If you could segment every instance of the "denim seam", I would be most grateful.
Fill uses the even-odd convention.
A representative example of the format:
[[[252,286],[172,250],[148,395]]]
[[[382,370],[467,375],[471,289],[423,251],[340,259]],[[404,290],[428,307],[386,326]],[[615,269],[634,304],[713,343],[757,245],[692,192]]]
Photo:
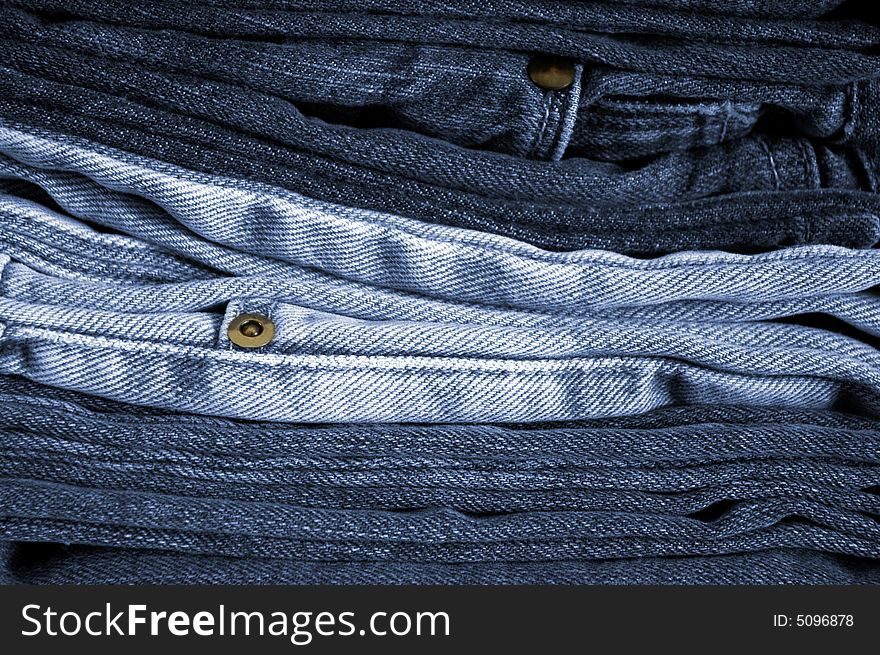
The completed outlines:
[[[129,237],[121,239],[114,239],[110,243],[106,235],[95,231],[89,232],[88,237],[77,230],[64,230],[56,224],[50,229],[62,232],[67,238],[85,246],[84,251],[93,252],[97,248],[115,256],[119,256],[118,249],[123,249],[134,255],[140,255],[152,250],[141,243],[137,243]],[[28,236],[45,245],[56,245],[55,241],[40,241],[41,237],[45,237],[49,230],[43,225],[34,223],[32,219],[33,214],[47,212],[46,208],[38,206],[15,196],[5,196],[0,193],[0,201],[5,202],[11,200],[17,205],[24,208],[21,214],[15,213],[0,205],[0,214],[11,216],[13,220],[21,221],[23,213],[27,218],[27,223],[21,226],[23,232],[32,231]],[[65,244],[69,252],[76,253],[72,246]]]
[[[162,284],[170,283],[166,276],[160,281],[156,281],[156,276],[140,274],[129,269],[120,268],[116,265],[111,272],[105,267],[98,270],[93,264],[102,260],[89,258],[83,253],[74,251],[73,255],[82,259],[72,262],[68,258],[62,263],[46,258],[40,250],[28,249],[6,242],[0,237],[0,245],[19,263],[26,263],[25,258],[36,260],[39,264],[54,270],[62,270],[72,277],[81,276],[94,280],[103,280],[112,279],[119,282],[134,283],[143,283],[145,277],[150,277],[151,283]],[[61,249],[53,250],[54,254],[64,256],[70,254]]]
[[[564,124],[562,117],[562,112],[565,96],[565,92],[551,91],[552,101],[550,106],[552,121],[552,129],[549,123],[542,139],[539,145],[539,156],[544,159],[548,159],[552,151],[553,146],[560,137]]]
[[[552,129],[549,129],[545,135],[541,147],[541,155],[543,159],[548,159],[553,151],[554,144],[561,138],[561,134],[564,127],[563,113],[565,101],[567,93],[564,91],[552,91],[553,101],[551,106],[552,114]]]
[[[807,184],[817,189],[822,188],[821,175],[815,155],[815,148],[808,148],[808,144],[806,139],[801,138],[797,140],[798,145],[801,153],[802,161],[802,165],[804,169],[804,173]]]
[[[798,457],[836,461],[841,458],[858,467],[868,464],[873,467],[880,466],[880,458],[865,458],[864,445],[877,443],[878,427],[850,428],[818,422],[807,422],[771,424],[765,422],[755,425],[741,418],[739,423],[725,423],[725,435],[730,434],[747,440],[757,435],[773,437],[780,431],[798,430],[798,436],[845,437],[854,445],[844,450],[825,451],[817,445],[818,450],[802,453]],[[617,435],[641,435],[648,438],[658,431],[700,439],[708,432],[718,431],[718,423],[708,420],[700,423],[648,428],[599,427],[587,425],[570,428],[540,428],[541,435],[564,440],[591,438],[613,439]],[[76,419],[87,421],[100,429],[141,428],[164,430],[180,425],[181,413],[171,412],[163,416],[142,414],[132,415],[105,413],[79,406]],[[429,442],[436,456],[459,458],[465,457],[456,440],[462,437],[474,439],[495,436],[493,430],[504,430],[504,424],[434,424],[427,428],[406,430],[406,439],[428,438],[430,430],[440,427],[449,435],[449,439],[440,443]],[[321,452],[357,452],[365,456],[390,457],[385,444],[377,442],[364,446],[360,439],[377,440],[384,439],[388,426],[372,424],[354,424],[346,427],[346,441],[333,441],[322,446]],[[334,438],[333,429],[320,424],[305,426],[263,421],[259,423],[260,433],[278,433],[279,438],[292,431],[293,438],[316,444],[324,437]],[[187,423],[186,428],[212,435],[235,438],[241,435],[242,427],[233,419],[225,419],[229,424],[215,424],[216,417],[200,417],[208,424],[202,426],[197,422]],[[532,443],[528,448],[522,443],[522,457],[531,460],[535,454],[559,453],[553,457],[567,458],[572,451],[555,447],[555,445]],[[608,454],[581,449],[577,451],[576,456],[594,459],[605,467]],[[144,452],[157,452],[166,448],[192,454],[192,450],[182,445],[168,445],[164,440],[155,448],[143,447]],[[25,397],[15,397],[16,406],[32,405],[34,410],[45,410],[47,405]],[[265,450],[262,445],[254,449],[270,458],[287,452],[282,449]],[[49,411],[57,411],[70,418],[71,407],[48,405]],[[230,451],[221,448],[217,450],[199,450],[200,454],[224,456]],[[749,453],[732,452],[724,461],[739,461]],[[508,454],[520,447],[508,441],[499,452]],[[620,465],[626,467],[654,461],[646,457]],[[108,433],[102,443],[110,447],[119,443]],[[393,457],[409,457],[412,453],[408,446],[405,452],[394,451]],[[674,463],[688,465],[692,458],[683,456]],[[411,427],[404,424],[395,424],[395,432]],[[779,450],[779,456],[792,457],[792,452]],[[476,459],[494,459],[494,453],[485,457],[474,455]],[[239,451],[239,456],[248,457],[248,451]],[[510,439],[519,431],[514,427]],[[30,426],[22,424],[21,429],[28,430]],[[703,460],[697,459],[692,462],[699,465]],[[53,435],[54,440],[64,439]],[[55,426],[64,425],[59,420]]]
[[[748,262],[714,262],[708,259],[698,262],[688,263],[660,262],[659,258],[646,261],[655,262],[653,266],[616,262],[605,260],[598,262],[587,260],[583,262],[554,261],[553,259],[537,257],[532,253],[519,252],[505,249],[503,245],[490,243],[472,244],[462,242],[451,237],[424,236],[413,229],[403,226],[395,225],[383,228],[398,231],[405,236],[436,244],[449,245],[468,250],[478,254],[485,251],[510,256],[544,265],[582,270],[585,263],[589,263],[635,271],[675,270],[682,268],[690,268],[696,270],[703,266],[710,267],[747,267],[753,265]],[[763,257],[763,261],[772,262],[800,261],[809,259],[833,261],[839,259],[845,261],[872,259],[876,256],[869,250],[848,250],[847,256],[809,253],[793,253],[789,250],[785,259]],[[793,216],[785,219],[784,224],[775,218],[757,218],[748,222],[752,226],[766,223],[777,224],[803,225],[803,216]],[[336,216],[335,219],[352,226],[374,228],[376,223],[360,221],[343,216]],[[823,209],[836,208],[838,203],[833,199],[816,201],[812,214]],[[740,219],[712,224],[717,226],[742,225],[744,221]],[[701,226],[683,226],[677,231],[684,232],[699,230]],[[844,212],[835,216],[840,219],[852,218],[852,212]],[[285,260],[272,256],[266,256],[280,262],[290,263]],[[133,280],[140,279],[133,276],[120,277],[124,280]],[[84,256],[85,252],[71,251],[76,256]],[[877,214],[866,211],[865,215],[877,218]],[[234,189],[236,185],[224,183],[227,188]],[[196,183],[203,184],[207,183],[196,179]],[[742,254],[741,257],[757,257]],[[801,246],[803,250],[811,246]],[[290,202],[297,202],[284,198]]]
[[[577,485],[580,491],[614,493],[622,489],[601,487],[594,479],[613,471],[616,480],[626,480],[625,492],[650,495],[654,490],[637,487],[633,480],[644,474],[666,474],[670,476],[690,470],[705,471],[708,463],[686,458],[672,460],[624,462],[589,453],[568,456],[564,453],[542,454],[539,464],[530,457],[519,457],[507,452],[494,456],[471,456],[454,452],[452,445],[442,449],[390,454],[375,450],[314,451],[316,445],[307,441],[312,453],[297,459],[296,469],[311,476],[380,475],[398,479],[403,472],[416,472],[432,479],[406,484],[408,491],[436,491],[436,480],[441,479],[447,489],[462,489],[454,478],[461,473],[486,473],[488,467],[499,465],[498,457],[504,457],[503,474],[532,479],[495,485],[487,481],[483,490],[538,494],[546,491],[564,493],[575,491],[567,484]],[[247,486],[270,487],[280,476],[292,472],[291,464],[276,461],[286,456],[282,451],[243,451],[233,455],[226,451],[201,451],[197,454],[183,447],[114,446],[100,441],[99,448],[113,451],[99,455],[88,453],[69,454],[67,447],[81,442],[52,436],[49,444],[4,454],[3,464],[28,465],[36,462],[57,468],[59,454],[65,454],[64,464],[81,469],[95,463],[116,464],[120,454],[130,464],[146,468],[172,453],[187,461],[175,463],[182,468],[218,474],[229,471],[254,475],[254,465],[259,464],[262,479],[248,480]],[[805,465],[822,466],[824,475],[814,475],[811,480],[784,481],[789,488],[814,491],[818,487],[847,496],[854,507],[864,511],[879,510],[872,495],[854,487],[880,474],[877,464],[856,459],[845,464],[839,464],[840,455],[812,453],[795,458],[781,451],[760,454],[761,463],[791,468],[792,460],[799,468]],[[711,466],[716,472],[735,471],[759,457],[753,453],[733,454],[711,452],[702,456],[711,457]],[[682,484],[674,493],[684,496],[714,491],[722,493],[733,484],[729,479],[719,479],[713,485],[706,484],[698,489]],[[762,483],[750,480],[754,486],[739,480],[738,492],[758,496],[766,491]],[[149,473],[171,480],[191,481],[179,468]],[[369,481],[351,480],[338,486],[342,488],[365,490],[373,486]],[[136,428],[139,423],[132,421],[108,427],[109,431]],[[545,486],[537,489],[532,483],[540,476]],[[316,486],[322,484],[313,479],[299,486]],[[756,437],[751,432],[735,435],[745,439]],[[843,485],[837,475],[848,475]],[[783,482],[778,478],[770,478],[775,483]]]
[[[571,360],[545,360],[541,359],[519,360],[476,360],[472,358],[354,356],[341,355],[282,355],[263,353],[259,362],[236,358],[211,357],[228,352],[197,346],[132,341],[126,338],[85,335],[38,327],[6,326],[3,336],[7,344],[14,345],[33,341],[68,348],[116,353],[130,351],[164,355],[168,359],[210,363],[212,368],[233,372],[237,370],[259,371],[265,368],[286,369],[291,373],[322,372],[342,373],[381,372],[403,377],[423,375],[446,377],[467,374],[485,379],[509,379],[511,375],[525,379],[552,379],[567,375],[573,370],[600,380],[607,379],[620,383],[625,379],[637,380],[652,368],[629,367],[625,360],[632,359],[653,367],[653,373],[685,370],[718,375],[728,378],[745,378],[755,380],[782,380],[819,381],[838,385],[842,388],[856,390],[871,389],[867,379],[848,379],[832,372],[782,373],[757,373],[731,370],[711,364],[694,362],[673,356],[596,356],[577,358],[579,362],[595,364],[593,368],[581,369]],[[453,359],[453,365],[447,367],[413,364],[382,366],[375,362],[327,363],[290,363],[290,359],[428,360],[447,365]],[[545,365],[543,370],[512,370],[504,367],[515,363]],[[6,352],[0,360],[16,361],[21,358],[15,353]],[[64,339],[65,333],[80,339],[72,342]]]
[[[864,92],[864,82],[860,81],[855,81],[846,86],[846,93],[847,109],[841,129],[841,133],[844,141],[850,140],[855,132],[857,127],[857,120],[859,111],[861,104],[861,97]]]
[[[733,117],[733,102],[728,98],[723,102],[724,115],[719,138],[719,142],[724,142],[726,137],[729,124]],[[700,134],[704,139],[709,136],[705,131],[705,126]]]
[[[370,525],[372,534],[356,533],[356,527],[341,528],[334,524],[321,526],[324,531],[311,533],[301,524],[302,534],[278,534],[253,521],[233,530],[187,522],[185,515],[172,527],[167,527],[169,518],[155,514],[164,507],[160,505],[149,507],[154,511],[135,522],[131,511],[111,522],[104,519],[87,520],[87,513],[73,518],[74,507],[63,517],[43,517],[33,509],[11,508],[0,520],[0,531],[10,533],[14,539],[27,540],[49,533],[54,541],[120,544],[122,536],[127,547],[136,544],[176,552],[233,553],[237,556],[258,555],[289,560],[293,546],[298,557],[310,561],[339,561],[342,553],[360,552],[367,561],[398,561],[401,556],[431,563],[440,557],[469,562],[496,561],[511,547],[530,561],[546,561],[548,547],[555,561],[562,555],[583,558],[602,559],[660,554],[718,554],[718,550],[762,550],[769,546],[808,547],[838,552],[840,539],[846,538],[848,555],[874,558],[880,556],[880,549],[872,532],[828,525],[816,516],[809,520],[812,530],[805,536],[797,526],[781,524],[775,515],[772,525],[708,526],[695,519],[657,517],[668,531],[675,523],[679,529],[691,528],[676,540],[644,532],[658,525],[644,526],[641,532],[631,527],[588,536],[556,535],[542,537],[514,532],[491,539],[475,535],[466,540],[453,531],[443,538],[426,541],[414,534],[383,538],[377,537],[377,530],[388,529],[380,525]],[[225,507],[249,511],[258,516],[279,506],[268,502],[227,501]],[[292,506],[290,521],[309,519],[320,511]],[[42,482],[43,494],[56,495],[62,484]],[[126,494],[129,501],[140,499],[141,508],[149,498],[149,492]],[[352,515],[359,510],[336,510],[332,516],[337,520]],[[602,512],[572,512],[597,516]],[[326,550],[313,552],[322,545]],[[47,503],[41,498],[38,507]],[[103,495],[114,492],[98,491]]]
[[[533,137],[529,146],[526,152],[526,156],[532,156],[536,155],[542,141],[550,116],[551,111],[550,107],[552,100],[552,91],[548,91],[543,95],[540,106],[541,118],[537,131]]]
[[[550,536],[539,539],[528,535],[513,535],[497,540],[473,539],[460,541],[454,538],[426,543],[415,537],[388,540],[334,531],[324,536],[292,536],[267,533],[257,527],[231,531],[197,525],[180,525],[170,528],[158,526],[155,517],[132,526],[132,520],[119,520],[109,523],[104,520],[89,521],[84,518],[52,518],[33,516],[20,510],[5,513],[0,520],[0,532],[9,532],[17,539],[31,541],[37,535],[62,531],[55,539],[77,543],[105,543],[119,547],[122,535],[130,548],[131,543],[176,552],[217,553],[216,539],[232,540],[231,548],[222,548],[223,553],[236,552],[240,557],[251,556],[252,544],[235,544],[236,539],[260,539],[263,556],[278,559],[289,559],[291,547],[303,548],[300,556],[307,561],[325,562],[326,553],[308,553],[315,545],[361,552],[367,561],[398,561],[398,555],[386,553],[389,548],[400,551],[416,550],[418,561],[434,563],[439,555],[469,562],[497,561],[498,555],[476,556],[477,551],[493,548],[524,546],[540,550],[555,546],[567,551],[573,548],[579,558],[596,556],[595,549],[608,548],[623,540],[637,546],[636,552],[612,557],[645,557],[643,550],[664,552],[671,548],[677,553],[695,550],[717,555],[719,543],[723,549],[744,548],[760,551],[770,545],[785,545],[792,536],[804,540],[799,531],[777,522],[770,526],[754,526],[731,533],[690,535],[685,543],[637,533],[594,535],[575,538],[568,536]],[[848,537],[853,556],[877,557],[880,551],[870,536],[810,521],[816,528],[807,543],[813,547],[839,548],[828,537]],[[267,510],[268,502],[228,501],[253,508],[257,514]],[[531,561],[544,561],[540,554],[526,553]],[[350,515],[361,510],[336,510],[341,515]],[[598,557],[606,560],[610,555],[599,549]],[[330,561],[339,561],[338,554],[330,553]],[[697,519],[692,519],[695,529],[701,527]],[[748,546],[741,540],[746,537],[752,537]],[[148,496],[150,492],[138,492],[138,496]]]
[[[769,144],[764,136],[760,135],[758,138],[758,142],[762,148],[767,158],[769,167],[770,178],[775,190],[778,191],[781,189],[781,184],[779,175],[773,155]]]
[[[861,445],[876,442],[880,433],[877,426],[853,428],[827,424],[823,422],[810,423],[801,418],[795,423],[772,424],[765,421],[755,424],[742,417],[738,422],[724,423],[725,434],[739,435],[745,439],[756,433],[773,436],[780,430],[796,429],[808,436],[814,430],[817,436],[842,435]],[[539,432],[561,439],[574,439],[602,434],[606,439],[621,434],[641,434],[648,439],[656,430],[702,438],[706,431],[718,430],[718,423],[708,419],[702,422],[652,428],[632,428],[584,426],[571,428],[542,428]],[[180,414],[170,412],[166,415],[131,415],[104,412],[81,406],[77,406],[77,420],[85,420],[100,426],[145,427],[163,429],[180,425]],[[431,428],[413,428],[406,438],[418,438],[439,425],[454,439],[457,434],[474,437],[490,436],[494,429],[504,429],[503,424],[474,424],[463,426],[456,424],[432,424]],[[334,429],[317,425],[305,427],[273,422],[260,422],[259,432],[304,432],[319,438],[323,435],[331,436]],[[867,459],[856,448],[847,452],[829,452],[822,449],[798,456],[809,458],[833,459],[859,457],[855,462],[859,466],[869,462],[874,466],[880,466],[880,458]],[[387,427],[367,424],[348,424],[349,439],[372,438],[384,438]],[[225,419],[230,425],[214,424],[215,417],[196,416],[209,424],[203,427],[213,435],[241,436],[242,427],[234,423],[237,419]],[[28,396],[14,396],[16,406],[32,405],[35,410],[48,410],[61,412],[69,419],[71,410],[69,404],[60,405],[48,404]],[[378,445],[363,451],[359,441],[357,445],[346,445],[345,450],[356,450],[368,456],[373,452],[382,457],[390,456],[384,445]],[[465,456],[451,440],[437,446],[438,451],[447,453],[451,457]],[[594,458],[604,466],[607,454],[585,451],[577,456]],[[549,452],[543,445],[527,449],[530,454],[536,449],[542,453],[556,452],[551,445]],[[168,447],[183,452],[192,452],[181,446],[169,446],[162,440],[161,449]],[[216,451],[199,451],[199,453],[225,455],[228,451],[221,449]],[[739,461],[742,456],[735,452],[726,461]],[[792,457],[794,453],[779,450],[780,457]],[[186,426],[198,431],[200,425],[195,422]],[[691,462],[690,458],[683,456],[674,462]],[[564,449],[559,456],[564,457],[570,452]],[[338,444],[334,442],[327,447],[330,451]],[[626,462],[623,467],[634,466],[632,462]],[[22,425],[21,430],[28,430],[28,425]],[[864,422],[871,420],[859,417]],[[407,457],[408,451],[400,456]]]

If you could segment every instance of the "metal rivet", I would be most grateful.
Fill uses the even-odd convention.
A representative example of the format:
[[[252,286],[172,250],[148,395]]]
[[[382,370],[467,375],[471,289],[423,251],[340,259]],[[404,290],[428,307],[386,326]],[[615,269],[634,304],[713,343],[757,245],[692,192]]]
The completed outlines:
[[[257,348],[267,345],[275,335],[275,324],[266,316],[259,314],[241,314],[230,321],[227,332],[230,341],[241,348]]]
[[[558,57],[546,55],[540,55],[532,58],[528,65],[527,70],[530,79],[539,87],[550,90],[563,90],[571,86],[575,79],[576,70],[574,62]]]

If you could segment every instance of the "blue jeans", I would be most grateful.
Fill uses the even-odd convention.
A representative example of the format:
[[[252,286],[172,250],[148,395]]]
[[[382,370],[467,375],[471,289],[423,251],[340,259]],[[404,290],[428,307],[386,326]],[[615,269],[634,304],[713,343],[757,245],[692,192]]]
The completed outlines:
[[[342,585],[357,584],[506,585],[529,584],[605,585],[618,584],[697,585],[775,585],[779,584],[880,585],[880,567],[872,560],[799,550],[775,550],[729,555],[673,557],[644,557],[624,560],[566,561],[546,563],[498,562],[439,564],[372,562],[309,562],[251,557],[240,558],[172,553],[155,550],[66,545],[36,542],[0,542],[0,584],[255,584]]]
[[[646,261],[595,250],[556,254],[493,235],[430,225],[393,215],[375,213],[317,201],[277,187],[202,174],[75,139],[44,132],[25,132],[0,124],[0,178],[34,182],[68,212],[80,218],[131,235],[233,276],[254,276],[286,272],[302,279],[315,279],[314,270],[329,273],[338,289],[340,279],[442,299],[515,309],[563,314],[660,306],[679,301],[730,302],[743,312],[753,303],[800,300],[865,291],[880,284],[880,253],[874,250],[854,250],[828,247],[794,248],[748,257],[716,252],[686,252]]]
[[[459,580],[547,580],[584,582],[670,573],[687,582],[748,580],[737,568],[743,553],[769,553],[760,568],[784,579],[814,559],[821,566],[807,580],[839,580],[856,561],[817,556],[818,552],[877,559],[878,459],[880,433],[876,420],[840,413],[713,405],[664,409],[636,416],[566,424],[461,426],[345,425],[306,426],[244,422],[165,412],[39,386],[16,377],[0,379],[0,538],[11,542],[50,541],[75,545],[71,562],[134,557],[113,549],[145,550],[145,561],[167,561],[166,579],[184,579],[174,560],[194,562],[194,582],[229,572],[233,579],[260,580],[260,572],[280,571],[296,582],[340,573],[340,581],[430,580],[445,570]],[[6,575],[28,575],[21,558],[41,548],[22,544]],[[697,556],[666,566],[651,557]],[[125,579],[118,566],[109,565],[107,580]],[[383,575],[368,562],[389,563]],[[222,567],[212,574],[205,570],[213,561]]]
[[[355,11],[343,0],[158,0],[13,0],[0,7],[0,417],[0,582],[365,583],[880,583],[880,206],[877,196],[880,162],[880,28],[856,2],[775,0],[631,0],[587,3],[364,0]],[[552,90],[534,71],[549,56],[567,82]],[[260,321],[251,336],[235,326],[254,314]]]
[[[716,402],[827,408],[845,404],[873,414],[879,412],[880,360],[868,334],[858,339],[815,328],[774,323],[651,320],[650,315],[634,319],[569,316],[561,325],[535,316],[531,325],[498,325],[503,311],[469,314],[459,308],[459,322],[440,321],[424,310],[405,320],[397,313],[378,321],[352,317],[345,292],[332,313],[299,304],[304,291],[296,276],[188,278],[176,283],[156,284],[138,280],[153,249],[146,244],[120,235],[100,235],[28,200],[4,199],[1,215],[20,220],[16,231],[31,250],[26,257],[13,249],[2,265],[0,309],[0,370],[49,384],[154,406],[242,418],[287,421],[440,421],[469,422],[567,420],[635,413],[671,404]],[[243,351],[229,342],[228,326],[237,316],[250,313],[267,314],[276,324],[276,339],[257,351]],[[115,259],[113,272],[96,253],[112,245],[111,250],[135,254],[135,262]],[[163,265],[168,255],[148,263],[147,276]],[[373,301],[361,294],[352,311]],[[120,277],[111,283],[108,272]]]
[[[278,190],[200,176],[108,150],[88,150],[66,139],[47,139],[6,128],[0,137],[6,179],[33,182],[71,212],[162,246],[118,235],[100,235],[28,199],[7,198],[2,212],[12,243],[4,270],[0,370],[50,384],[149,405],[242,418],[285,421],[476,422],[579,419],[633,413],[672,404],[715,402],[826,408],[844,405],[876,413],[880,376],[874,338],[878,331],[876,298],[868,291],[880,277],[877,253],[827,247],[794,249],[750,257],[692,252],[644,262],[603,252],[547,253],[491,235],[478,235],[324,205]],[[832,307],[843,321],[852,320],[853,337],[804,326],[747,322],[736,315],[744,300],[767,301],[755,310],[772,319]],[[257,352],[244,352],[228,341],[228,326],[238,315],[267,314],[276,324],[276,339]],[[169,279],[168,257],[175,251],[190,267],[180,279]],[[100,249],[138,254],[139,264],[115,257],[111,269]],[[393,234],[404,247],[388,258]],[[710,298],[718,318],[701,314]],[[226,270],[210,273],[203,266],[209,263]],[[390,293],[381,288],[406,289],[410,294]],[[440,295],[437,302],[412,291]],[[157,271],[167,276],[156,286]]]
[[[277,32],[237,41],[119,27],[113,11],[156,28],[162,18],[132,5],[83,2],[71,8],[110,22],[51,22],[10,8],[10,34],[18,36],[4,52],[5,72],[0,84],[0,113],[11,120],[58,129],[190,167],[302,188],[316,198],[507,235],[550,249],[604,248],[634,254],[655,254],[698,247],[749,252],[792,244],[821,243],[868,248],[878,243],[876,65],[871,49],[880,41],[880,31],[864,23],[810,22],[772,23],[743,19],[725,28],[729,42],[668,46],[665,33],[712,36],[713,21],[689,21],[660,12],[651,21],[630,10],[616,10],[623,30],[637,24],[661,40],[652,47],[582,31],[560,41],[559,17],[536,8],[530,22],[513,15],[489,31],[460,8],[453,31],[450,17],[368,16],[300,11],[279,12]],[[524,51],[570,54],[589,68],[570,90],[540,94],[526,78]],[[229,30],[247,20],[247,10],[220,11],[194,8],[172,16],[178,28],[192,19],[192,31]],[[326,69],[342,48],[350,59],[346,69],[371,77],[387,69],[410,71],[373,97],[348,75]],[[384,103],[401,115],[388,126],[352,113]],[[397,44],[357,49],[350,39],[383,43],[398,31]],[[297,35],[324,33],[330,46],[296,40]],[[488,67],[504,72],[487,81],[482,73]],[[293,50],[303,67],[286,66]],[[523,158],[554,159],[571,154],[562,164]],[[758,129],[774,120],[786,129]],[[260,24],[271,26],[274,20],[261,14]],[[315,107],[335,89],[333,101]],[[277,45],[278,34],[295,41]],[[182,59],[183,72],[168,64]],[[505,157],[476,148],[512,153]]]

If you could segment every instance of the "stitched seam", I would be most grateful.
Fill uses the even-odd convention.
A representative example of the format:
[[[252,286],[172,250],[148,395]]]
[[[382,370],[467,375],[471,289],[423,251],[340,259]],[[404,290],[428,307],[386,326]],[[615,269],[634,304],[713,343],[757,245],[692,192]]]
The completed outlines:
[[[542,154],[545,159],[549,157],[555,146],[560,140],[565,121],[564,120],[565,104],[569,91],[553,92],[554,98],[552,109],[554,121],[554,127],[547,135],[544,146],[542,149]]]
[[[847,114],[844,118],[842,128],[842,132],[844,136],[844,140],[848,139],[855,132],[857,115],[860,103],[859,98],[859,93],[861,89],[861,84],[857,81],[855,81],[847,86],[846,101],[847,99]]]
[[[768,159],[771,174],[775,190],[779,191],[781,187],[780,179],[775,160],[772,154],[769,144],[763,136],[758,136],[758,142],[761,146]]]
[[[452,368],[433,367],[417,363],[384,367],[369,362],[345,364],[317,363],[293,363],[282,360],[288,356],[271,354],[272,358],[280,361],[240,361],[213,357],[209,355],[224,352],[196,346],[166,346],[149,342],[143,343],[126,339],[89,336],[81,337],[98,343],[72,343],[63,339],[65,332],[55,333],[51,329],[14,326],[3,335],[7,343],[27,343],[36,340],[39,345],[49,345],[93,351],[132,352],[160,355],[177,360],[204,362],[221,369],[286,369],[294,373],[315,372],[319,373],[378,372],[393,375],[436,375],[450,377],[463,374],[476,375],[486,378],[530,378],[555,377],[573,372],[596,377],[638,379],[646,373],[657,373],[690,369],[728,377],[770,380],[782,379],[797,380],[821,380],[839,383],[846,387],[865,388],[875,395],[866,379],[849,379],[843,376],[855,371],[798,373],[741,371],[726,369],[723,365],[688,360],[673,356],[652,355],[642,356],[597,356],[560,360],[537,359],[519,360],[456,358],[460,361]],[[357,359],[426,359],[448,362],[450,358],[438,357],[399,357],[310,355],[305,357],[320,359],[348,358]],[[550,365],[542,369],[534,370],[495,368],[479,368],[491,362],[507,364],[515,362]],[[594,368],[586,369],[574,365],[577,360],[585,362],[599,362]],[[13,353],[6,353],[5,358],[10,358]],[[639,363],[650,365],[639,367]]]
[[[553,92],[549,91],[542,97],[541,108],[543,114],[539,128],[536,134],[532,140],[526,154],[530,156],[540,154],[536,152],[540,146],[550,118],[551,107]]]

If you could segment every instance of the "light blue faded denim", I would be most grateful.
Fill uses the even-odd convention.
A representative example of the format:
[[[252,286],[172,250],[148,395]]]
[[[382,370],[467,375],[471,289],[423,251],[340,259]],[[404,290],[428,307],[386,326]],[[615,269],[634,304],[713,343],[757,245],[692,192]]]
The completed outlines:
[[[271,297],[318,311],[367,320],[403,320],[524,327],[579,325],[583,318],[640,319],[656,323],[716,321],[730,323],[771,319],[821,312],[840,318],[867,334],[877,334],[880,319],[877,295],[871,292],[817,296],[763,302],[673,301],[658,305],[628,306],[585,310],[574,313],[517,310],[478,303],[441,301],[419,295],[350,282],[275,260],[246,255],[193,238],[184,250],[212,267],[198,265],[192,261],[136,239],[102,233],[14,196],[0,203],[0,245],[12,258],[51,277],[51,292],[35,274],[17,292],[17,297],[36,301],[60,292],[78,305],[89,306],[99,288],[106,307],[123,311],[131,301],[130,286],[142,300],[156,293],[156,302],[172,310],[194,311],[241,296]],[[68,277],[89,284],[69,284]],[[230,271],[245,272],[239,277],[231,276]],[[172,283],[189,283],[176,288]]]
[[[720,301],[675,301],[657,305],[612,307],[573,313],[526,311],[474,303],[445,301],[341,280],[279,261],[245,255],[194,238],[186,251],[221,270],[204,267],[138,240],[116,235],[104,234],[17,197],[7,197],[0,204],[0,246],[15,259],[52,278],[46,281],[39,275],[27,276],[27,284],[19,283],[15,298],[37,302],[60,294],[80,306],[125,310],[137,295],[141,302],[155,302],[170,310],[195,311],[243,296],[270,297],[318,311],[367,320],[433,321],[438,323],[473,324],[517,327],[580,326],[585,318],[647,320],[653,324],[715,321],[728,323],[772,319],[821,312],[834,316],[867,334],[877,334],[879,322],[877,297],[870,292],[800,298],[744,304]],[[239,278],[226,274],[235,270],[247,272]]]
[[[342,312],[319,311],[287,300],[291,285],[278,280],[220,277],[205,280],[203,269],[190,272],[199,277],[179,283],[131,283],[139,269],[116,271],[120,281],[101,280],[104,258],[95,254],[112,242],[117,250],[146,257],[149,246],[121,235],[103,235],[27,200],[6,197],[1,214],[29,218],[20,225],[43,232],[38,249],[26,258],[39,264],[34,267],[5,258],[2,274],[0,371],[129,402],[223,416],[284,421],[477,422],[563,420],[630,414],[671,404],[721,402],[823,408],[844,404],[876,414],[880,389],[880,354],[871,344],[825,330],[769,323],[660,322],[648,319],[572,317],[565,323],[510,325],[463,313],[459,322],[440,321],[424,311],[408,320],[398,313],[380,321],[353,318]],[[258,351],[241,351],[229,342],[225,328],[237,314],[263,312],[276,323],[276,339]],[[71,261],[70,275],[60,268]]]
[[[74,139],[26,133],[10,128],[0,128],[0,151],[8,156],[0,161],[1,176],[33,181],[46,189],[67,210],[83,218],[157,244],[202,263],[220,261],[228,274],[249,275],[265,269],[265,258],[325,272],[349,280],[451,300],[499,305],[506,308],[573,313],[592,309],[659,304],[680,300],[759,302],[798,299],[864,291],[880,283],[880,251],[817,246],[794,248],[752,256],[712,252],[685,252],[649,260],[639,260],[603,251],[549,252],[499,236],[426,224],[398,217],[322,203],[272,187],[199,174]],[[248,260],[246,254],[258,256],[247,269],[235,268]],[[217,244],[231,250],[216,260]]]

